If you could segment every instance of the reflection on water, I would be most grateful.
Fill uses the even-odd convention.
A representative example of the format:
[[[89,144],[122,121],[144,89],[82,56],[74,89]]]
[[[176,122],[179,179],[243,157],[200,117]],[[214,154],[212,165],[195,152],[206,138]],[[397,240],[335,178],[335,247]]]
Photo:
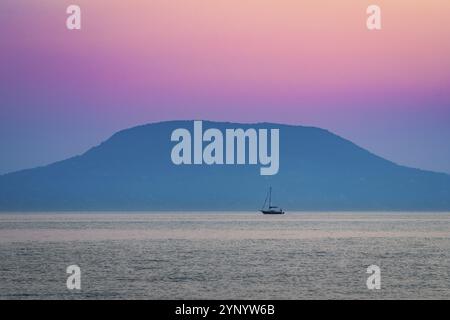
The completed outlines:
[[[21,298],[71,298],[188,299],[210,298],[217,299],[248,299],[387,298],[450,298],[450,214],[362,213],[293,213],[283,216],[267,216],[250,213],[101,213],[73,213],[69,214],[0,214],[0,299]],[[82,272],[82,290],[78,292],[67,291],[65,268],[72,264],[80,265]],[[369,292],[365,284],[367,278],[366,267],[372,264],[380,265],[382,272],[382,290]]]

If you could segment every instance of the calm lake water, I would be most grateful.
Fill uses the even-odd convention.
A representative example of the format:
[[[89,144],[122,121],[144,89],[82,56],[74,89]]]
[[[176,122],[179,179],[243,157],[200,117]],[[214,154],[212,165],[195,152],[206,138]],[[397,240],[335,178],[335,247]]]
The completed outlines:
[[[253,213],[101,213],[73,213],[69,214],[0,214],[0,299],[354,299],[450,299],[450,214],[364,213],[290,213],[284,216],[266,216]],[[66,286],[66,267],[74,264],[81,267],[81,291],[69,291]],[[366,268],[374,263],[381,268],[381,290],[368,290]]]

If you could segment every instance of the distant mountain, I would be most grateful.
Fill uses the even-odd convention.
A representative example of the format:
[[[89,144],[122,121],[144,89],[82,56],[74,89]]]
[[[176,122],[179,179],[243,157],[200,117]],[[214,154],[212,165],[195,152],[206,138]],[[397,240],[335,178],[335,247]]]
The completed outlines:
[[[43,167],[18,172],[0,176],[0,211],[106,210],[256,210],[260,208],[269,186],[273,186],[275,203],[288,210],[450,210],[450,175],[403,167],[381,158],[334,134],[319,128],[273,124],[269,123],[249,124],[203,122],[204,130],[211,127],[223,130],[227,128],[280,128],[280,169],[278,174],[273,176],[260,176],[259,165],[232,166],[228,165],[189,165],[175,166],[170,157],[172,148],[175,143],[170,141],[171,132],[177,128],[193,128],[193,121],[171,121],[140,126],[118,132],[105,142],[81,155]]]

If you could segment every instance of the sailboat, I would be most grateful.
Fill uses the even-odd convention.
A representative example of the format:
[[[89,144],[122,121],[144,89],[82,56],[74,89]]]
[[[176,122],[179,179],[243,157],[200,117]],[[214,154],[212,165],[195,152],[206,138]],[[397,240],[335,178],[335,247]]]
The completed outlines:
[[[276,206],[272,206],[271,200],[272,194],[272,187],[269,188],[269,192],[267,195],[262,208],[260,211],[264,214],[276,214],[280,215],[281,214],[285,214],[285,212],[280,208]],[[269,205],[267,209],[266,207],[267,199],[268,201],[269,199]]]

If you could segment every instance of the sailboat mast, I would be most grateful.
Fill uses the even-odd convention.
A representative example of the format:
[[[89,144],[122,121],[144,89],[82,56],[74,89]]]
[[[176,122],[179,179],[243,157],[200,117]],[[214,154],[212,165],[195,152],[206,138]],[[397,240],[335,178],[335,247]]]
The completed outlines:
[[[269,194],[269,209],[271,206],[271,201],[272,187],[270,187]]]

